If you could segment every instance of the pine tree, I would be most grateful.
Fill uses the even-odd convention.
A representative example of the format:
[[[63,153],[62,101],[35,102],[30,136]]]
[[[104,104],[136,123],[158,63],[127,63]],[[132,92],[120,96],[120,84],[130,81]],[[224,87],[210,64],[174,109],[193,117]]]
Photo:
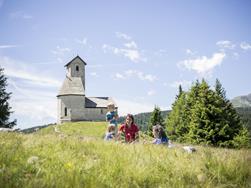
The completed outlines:
[[[153,126],[157,125],[157,124],[162,126],[163,128],[164,124],[164,120],[161,114],[161,111],[159,107],[157,106],[156,105],[152,113],[151,114],[150,119],[148,125],[148,131],[149,135],[153,136],[152,135],[152,130]]]
[[[183,141],[184,135],[187,134],[188,130],[188,121],[187,111],[186,106],[187,108],[186,99],[186,94],[182,89],[181,84],[179,87],[179,93],[176,97],[176,99],[174,103],[172,105],[172,110],[166,119],[166,126],[168,134],[171,140],[174,140]]]
[[[212,144],[212,138],[215,133],[214,125],[214,120],[215,119],[211,118],[214,113],[213,103],[215,99],[214,98],[214,93],[210,88],[206,81],[203,79],[201,83],[199,85],[198,96],[194,104],[190,109],[190,114],[191,120],[189,124],[189,132],[187,136],[187,138],[190,142],[197,143],[201,143]]]
[[[218,145],[225,146],[232,146],[237,147],[241,145],[242,146],[246,144],[249,136],[248,132],[244,126],[244,122],[242,122],[237,112],[230,101],[226,97],[226,92],[222,85],[218,79],[216,79],[215,88],[216,95],[222,100],[218,100],[219,102],[217,103],[219,108],[221,108],[221,111],[217,114],[220,114],[220,121],[222,125],[220,130],[217,136],[218,136]]]
[[[211,89],[207,82],[203,79],[201,83],[197,80],[193,85],[189,91],[185,93],[180,89],[175,101],[172,106],[172,110],[166,120],[167,130],[173,134],[173,139],[177,139],[179,141],[186,141],[198,144],[204,143],[208,145],[228,147],[241,147],[248,146],[250,140],[247,129],[243,127],[243,122],[241,121],[239,116],[229,100],[226,97],[226,92],[219,80],[216,80],[215,90]]]
[[[10,108],[8,101],[10,98],[11,93],[7,93],[6,91],[7,83],[7,79],[3,73],[3,70],[0,66],[0,127],[7,128],[12,128],[15,124],[16,126],[16,120],[15,120],[11,122],[7,121],[9,120],[9,117],[12,112],[9,110],[11,110],[11,106]]]

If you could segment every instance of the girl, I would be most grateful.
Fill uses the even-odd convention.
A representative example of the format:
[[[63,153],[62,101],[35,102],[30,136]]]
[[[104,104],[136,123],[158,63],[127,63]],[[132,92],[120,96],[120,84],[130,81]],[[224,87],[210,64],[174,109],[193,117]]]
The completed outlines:
[[[154,144],[167,144],[168,142],[168,137],[167,137],[165,132],[163,128],[161,127],[163,126],[157,125],[155,126],[153,126],[153,134],[155,139],[151,142]]]
[[[111,140],[115,138],[115,126],[116,125],[110,124],[107,129],[107,131],[105,135],[104,140],[107,140],[105,141]]]

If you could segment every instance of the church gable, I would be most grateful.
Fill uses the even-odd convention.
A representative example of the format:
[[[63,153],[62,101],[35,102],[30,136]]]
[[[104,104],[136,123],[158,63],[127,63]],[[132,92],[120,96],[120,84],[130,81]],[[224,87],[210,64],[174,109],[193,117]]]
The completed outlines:
[[[77,56],[76,57],[66,64],[65,67],[67,67],[71,64],[76,62],[80,62],[84,64],[84,65],[88,65],[86,63],[81,57]]]

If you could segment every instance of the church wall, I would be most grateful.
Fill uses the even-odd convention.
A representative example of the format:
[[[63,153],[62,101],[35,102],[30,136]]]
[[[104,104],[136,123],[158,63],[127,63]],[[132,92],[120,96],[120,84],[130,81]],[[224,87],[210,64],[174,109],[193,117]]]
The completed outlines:
[[[85,114],[86,120],[93,121],[105,121],[106,118],[107,108],[86,108],[85,110]]]
[[[58,106],[60,112],[59,117],[61,119],[64,121],[75,121],[82,120],[86,119],[84,115],[85,109],[85,97],[83,96],[78,96],[71,95],[67,96],[60,96],[59,99],[58,98],[60,104]],[[67,116],[65,116],[65,106],[67,109]]]

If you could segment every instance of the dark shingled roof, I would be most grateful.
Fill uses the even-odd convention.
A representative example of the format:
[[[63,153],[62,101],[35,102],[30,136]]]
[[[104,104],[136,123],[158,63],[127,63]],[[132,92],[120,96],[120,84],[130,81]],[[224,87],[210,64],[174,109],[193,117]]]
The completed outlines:
[[[109,103],[111,103],[115,104],[115,107],[117,107],[117,106],[112,98],[108,97],[85,97],[85,107],[88,108],[95,108],[97,107],[106,108]]]
[[[82,62],[86,65],[87,65],[85,61],[80,57],[78,55],[68,63],[64,66],[66,67],[70,64],[76,59],[77,59],[77,58],[81,60],[81,62]]]

